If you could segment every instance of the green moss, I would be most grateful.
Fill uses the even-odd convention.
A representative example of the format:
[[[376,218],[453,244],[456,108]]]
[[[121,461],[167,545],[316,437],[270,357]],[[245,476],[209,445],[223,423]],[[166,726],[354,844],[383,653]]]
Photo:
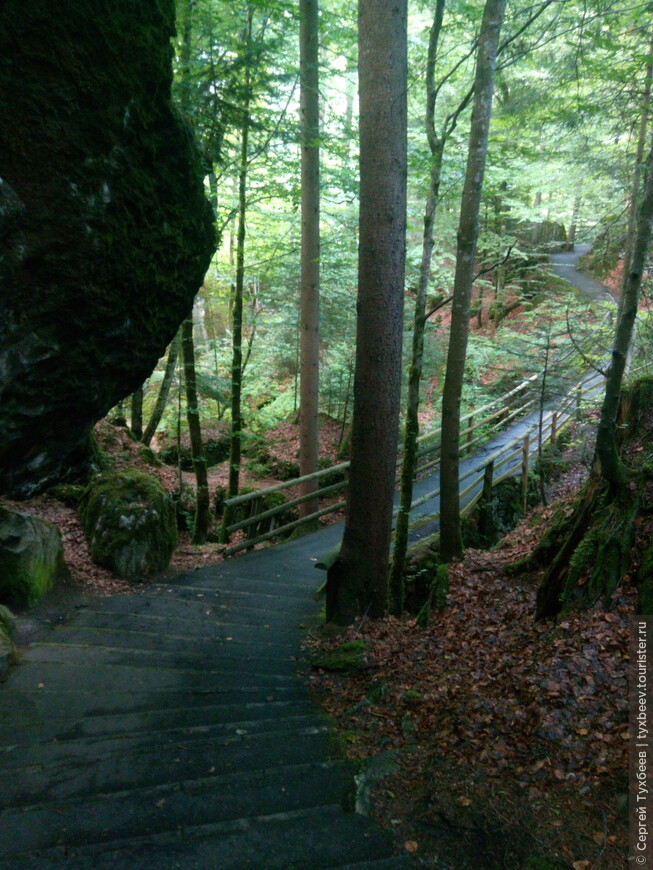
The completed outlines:
[[[17,649],[4,625],[0,622],[0,680],[4,679],[11,665],[17,663],[18,659]]]
[[[80,515],[85,533],[90,543],[92,556],[96,563],[109,568],[122,577],[133,579],[164,569],[168,564],[177,542],[176,514],[174,505],[157,480],[135,469],[127,469],[118,473],[102,475],[86,489],[80,507]]]
[[[626,572],[630,571],[631,553],[635,530],[634,521],[639,509],[639,498],[635,497],[628,504],[621,500],[604,504],[594,512],[592,523],[577,546],[570,558],[564,589],[560,599],[564,610],[574,606],[588,606],[603,597],[607,604]]]
[[[142,460],[149,465],[155,467],[161,467],[163,464],[150,447],[146,446],[139,447],[139,454]]]
[[[60,532],[53,524],[28,515],[0,508],[0,600],[20,606],[31,606],[41,599],[57,580],[66,573]]]
[[[77,508],[85,491],[85,486],[78,484],[62,484],[53,487],[48,490],[48,494],[69,507],[73,508]]]
[[[346,642],[333,649],[321,652],[312,657],[311,662],[313,667],[331,671],[353,672],[362,669],[366,664],[365,657],[366,645],[363,639]]]

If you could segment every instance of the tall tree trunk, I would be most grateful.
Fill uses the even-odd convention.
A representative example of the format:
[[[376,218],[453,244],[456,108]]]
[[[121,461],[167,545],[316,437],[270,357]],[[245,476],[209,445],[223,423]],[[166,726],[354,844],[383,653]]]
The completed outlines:
[[[232,326],[231,408],[232,415],[229,466],[228,498],[238,495],[241,455],[242,415],[241,403],[242,381],[242,346],[243,304],[246,225],[248,162],[248,144],[251,119],[250,112],[251,86],[249,65],[252,34],[253,11],[249,8],[245,37],[245,50],[247,57],[244,75],[244,100],[242,110],[241,145],[238,187],[238,223],[236,249],[236,278],[233,301]]]
[[[417,440],[419,433],[419,396],[423,365],[424,334],[426,322],[426,300],[434,243],[433,229],[438,200],[446,135],[436,137],[434,119],[436,99],[435,74],[437,52],[445,8],[445,0],[438,0],[434,20],[430,32],[426,79],[427,103],[425,124],[431,155],[429,182],[423,225],[422,256],[416,297],[413,329],[412,356],[409,377],[399,509],[396,523],[394,549],[389,581],[391,611],[397,615],[402,615],[404,604],[404,578],[405,562],[408,543],[408,529],[417,459]]]
[[[471,294],[474,277],[475,259],[478,235],[480,203],[485,166],[494,87],[494,77],[499,37],[504,15],[506,0],[487,0],[482,21],[477,60],[467,166],[461,205],[450,336],[442,408],[441,477],[441,517],[440,550],[445,560],[462,554],[462,543],[460,520],[459,473],[459,446],[460,410],[469,328]]]
[[[141,439],[144,444],[149,446],[161,419],[165,408],[174,376],[179,349],[180,335],[178,332],[169,347],[163,379],[160,386],[153,412]]]
[[[597,432],[596,453],[600,465],[601,473],[614,493],[626,483],[626,471],[619,458],[616,445],[616,425],[622,381],[635,324],[643,274],[645,268],[651,232],[651,222],[653,218],[653,137],[646,166],[647,174],[644,195],[638,212],[637,227],[629,269],[626,276],[613,345],[611,363],[607,372],[605,393]]]
[[[619,311],[621,311],[631,265],[637,229],[637,222],[642,176],[645,169],[644,163],[647,135],[647,125],[651,99],[651,90],[653,75],[653,30],[652,30],[646,71],[637,148],[631,193],[630,207],[623,264],[622,288],[622,295],[619,301]]]
[[[180,329],[189,432],[191,447],[191,453],[197,486],[195,518],[193,532],[193,543],[200,544],[206,542],[210,516],[210,508],[207,470],[202,441],[196,383],[194,346],[193,341],[193,309],[183,322]],[[181,94],[181,106],[187,114],[190,107],[190,60],[192,40],[193,16],[198,0],[186,0],[182,25],[183,44],[180,57],[181,63],[181,78],[183,86]],[[180,472],[180,495],[182,481]],[[178,440],[180,435],[178,428]]]
[[[341,554],[327,576],[327,619],[345,623],[364,613],[377,618],[386,612],[389,556],[399,417],[406,221],[407,0],[359,0],[360,176],[358,315],[349,497]]]
[[[307,475],[317,471],[318,457],[319,364],[320,222],[319,78],[318,53],[318,0],[300,0],[301,140],[301,206],[302,228],[301,253],[301,293],[300,432],[299,457],[300,475]],[[300,504],[300,516],[306,516],[318,510],[318,498]],[[317,479],[303,484],[301,494],[313,493],[317,487]]]
[[[143,387],[142,385],[131,395],[131,430],[135,438],[141,440],[143,429]]]
[[[183,322],[181,328],[181,338],[187,406],[187,421],[188,421],[192,460],[197,484],[196,510],[193,531],[193,543],[198,544],[204,543],[207,537],[210,518],[210,503],[206,460],[204,455],[200,421],[196,380],[193,334],[193,324],[192,315]]]

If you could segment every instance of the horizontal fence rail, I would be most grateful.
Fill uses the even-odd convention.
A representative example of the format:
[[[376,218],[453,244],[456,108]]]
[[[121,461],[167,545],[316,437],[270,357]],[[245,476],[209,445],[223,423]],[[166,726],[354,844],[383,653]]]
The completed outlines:
[[[331,497],[348,487],[349,460],[310,474],[225,500],[221,538],[227,542],[234,532],[245,531],[245,539],[225,548],[223,554],[228,556],[281,536],[285,536],[306,524],[313,524],[324,516],[343,509],[347,501],[341,500],[326,505],[304,517],[292,520],[282,516],[303,503]],[[464,514],[469,513],[481,498],[484,484],[493,487],[508,477],[520,475],[524,494],[530,465],[545,443],[554,441],[561,428],[567,424],[584,399],[598,396],[604,379],[599,372],[587,375],[559,400],[555,409],[543,412],[527,431],[495,451],[461,476],[460,484],[470,479],[461,493]],[[541,373],[536,373],[506,393],[482,406],[471,410],[461,417],[461,455],[518,420],[523,419],[537,407],[537,399],[528,393],[536,386]],[[441,428],[418,437],[418,457],[423,460],[418,469],[419,476],[439,464]],[[270,507],[264,507],[266,497],[312,481],[318,484],[315,490]],[[414,499],[410,512],[439,498],[440,490],[436,489]],[[414,519],[409,529],[417,529],[439,518],[439,509]],[[320,479],[342,474],[342,480],[319,487]]]

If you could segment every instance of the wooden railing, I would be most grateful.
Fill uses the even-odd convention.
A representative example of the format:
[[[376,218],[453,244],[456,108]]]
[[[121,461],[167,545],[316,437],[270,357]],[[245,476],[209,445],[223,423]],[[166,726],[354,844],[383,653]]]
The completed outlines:
[[[494,452],[460,476],[459,484],[470,481],[460,493],[462,517],[468,515],[484,495],[487,499],[492,489],[507,478],[520,476],[522,507],[526,506],[528,477],[533,459],[538,457],[543,447],[548,443],[553,443],[560,432],[573,418],[574,412],[579,409],[585,396],[596,392],[598,376],[594,376],[582,381],[564,396],[557,407],[542,414],[527,431],[501,446]],[[429,523],[433,523],[441,516],[439,509],[423,515],[409,525],[409,531],[416,530]],[[411,510],[438,499],[442,490],[438,488],[424,494],[412,503]]]
[[[275,538],[286,535],[303,525],[312,524],[328,514],[342,510],[346,503],[345,499],[333,502],[306,516],[277,525],[278,518],[303,502],[329,497],[345,489],[348,485],[347,474],[350,463],[348,461],[264,489],[240,495],[225,501],[222,535],[227,542],[233,533],[243,529],[246,533],[245,539],[224,548],[223,555],[229,556]],[[539,377],[539,373],[523,381],[516,387],[480,408],[474,409],[461,417],[461,452],[470,452],[475,445],[487,441],[489,433],[501,430],[533,409],[537,400],[531,396],[515,406],[514,401],[526,396]],[[335,474],[343,474],[343,480],[317,489],[311,493],[295,497],[277,506],[260,510],[266,495],[294,488],[304,483]],[[418,457],[423,460],[418,467],[419,476],[439,464],[440,428],[418,438]],[[510,459],[503,457],[504,446],[493,467],[492,480],[494,486],[508,475],[503,472],[497,479],[496,475]],[[565,411],[559,408],[555,411],[547,412],[553,434],[560,428]],[[575,401],[579,404],[584,394],[584,380],[562,402]],[[412,510],[439,496],[439,489],[413,500]],[[477,486],[479,481],[476,477],[460,496],[465,497]],[[238,508],[246,510],[246,516],[233,522],[233,517]],[[420,518],[414,527],[437,518],[437,512],[424,519]],[[485,476],[486,461],[479,471],[481,478]],[[473,506],[479,498],[479,494],[474,496]],[[522,439],[516,439],[515,446],[522,443]],[[524,473],[528,474],[528,457]],[[397,463],[399,468],[402,461],[401,455]],[[466,480],[471,471],[460,479]],[[514,455],[522,450],[521,445]]]
[[[534,398],[528,399],[520,405],[513,407],[510,400],[525,394],[535,381],[540,377],[540,373],[536,373],[508,392],[486,404],[480,408],[476,408],[461,416],[460,423],[460,445],[461,455],[465,452],[469,453],[474,446],[486,440],[489,432],[500,430],[523,414],[527,413],[534,405]],[[419,437],[418,444],[424,444],[417,451],[418,461],[430,456],[426,462],[419,462],[418,475],[439,464],[441,426],[434,430]]]

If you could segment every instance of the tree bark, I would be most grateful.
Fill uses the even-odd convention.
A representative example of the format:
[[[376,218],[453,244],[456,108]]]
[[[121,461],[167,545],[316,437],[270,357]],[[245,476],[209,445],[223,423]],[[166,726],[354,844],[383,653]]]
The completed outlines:
[[[140,440],[142,436],[143,418],[143,387],[142,385],[131,395],[131,429],[132,433],[136,439]]]
[[[623,264],[622,289],[622,296],[619,302],[619,310],[621,310],[633,254],[637,227],[637,216],[639,207],[640,189],[644,167],[644,158],[647,134],[647,125],[651,99],[651,88],[653,77],[653,29],[651,35],[642,103],[638,141],[633,178],[629,216]]]
[[[458,233],[457,252],[451,327],[442,408],[441,489],[441,517],[440,550],[442,556],[447,560],[462,554],[462,540],[460,523],[459,472],[459,444],[460,410],[469,328],[470,308],[478,234],[480,203],[486,159],[494,86],[494,77],[499,37],[505,11],[505,0],[487,0],[482,21],[476,69],[468,157]]]
[[[176,366],[179,348],[180,336],[179,331],[169,346],[169,348],[164,373],[153,412],[141,439],[144,444],[149,446],[158,426],[164,412],[173,379]]]
[[[210,503],[206,460],[204,455],[201,430],[196,381],[192,315],[182,322],[181,336],[187,411],[192,460],[197,484],[196,508],[193,531],[193,544],[204,544],[207,538],[210,518]]]
[[[614,493],[624,485],[627,479],[626,470],[618,456],[616,441],[616,425],[622,381],[635,324],[643,274],[646,263],[651,232],[651,221],[653,217],[653,137],[647,163],[647,177],[643,199],[638,212],[637,227],[629,269],[625,279],[613,345],[611,363],[607,372],[605,392],[597,431],[596,452],[602,476]]]
[[[232,324],[231,412],[232,416],[229,467],[228,498],[238,495],[241,454],[242,419],[241,401],[242,383],[242,335],[243,319],[244,261],[245,253],[248,167],[248,144],[251,119],[250,112],[251,86],[249,65],[252,34],[253,11],[249,8],[245,37],[245,51],[247,55],[244,76],[244,100],[242,110],[241,143],[238,189],[238,223],[236,249],[236,278],[233,301]]]
[[[407,0],[359,0],[360,176],[359,263],[357,341],[348,508],[340,556],[327,576],[327,619],[346,624],[361,613],[380,618],[386,611],[389,556],[399,417],[406,221],[407,29]]]
[[[419,433],[419,395],[423,364],[424,332],[427,318],[425,314],[428,282],[434,245],[433,229],[439,194],[444,149],[447,136],[445,132],[440,138],[435,133],[435,107],[436,101],[435,70],[439,40],[443,21],[445,4],[444,0],[438,0],[433,23],[430,32],[426,81],[427,100],[425,125],[431,154],[429,182],[423,225],[422,256],[415,305],[411,365],[409,377],[399,509],[396,524],[393,556],[389,579],[390,599],[390,609],[396,615],[402,615],[404,606],[404,578],[405,562],[408,543],[408,530],[417,458],[417,440]]]
[[[300,372],[300,425],[299,464],[301,476],[311,474],[317,470],[318,458],[318,441],[320,321],[320,194],[318,8],[318,0],[300,0],[301,140],[301,207],[302,229],[301,249]],[[307,516],[318,509],[318,498],[300,504],[300,516]],[[301,485],[301,495],[316,491],[317,479]]]

